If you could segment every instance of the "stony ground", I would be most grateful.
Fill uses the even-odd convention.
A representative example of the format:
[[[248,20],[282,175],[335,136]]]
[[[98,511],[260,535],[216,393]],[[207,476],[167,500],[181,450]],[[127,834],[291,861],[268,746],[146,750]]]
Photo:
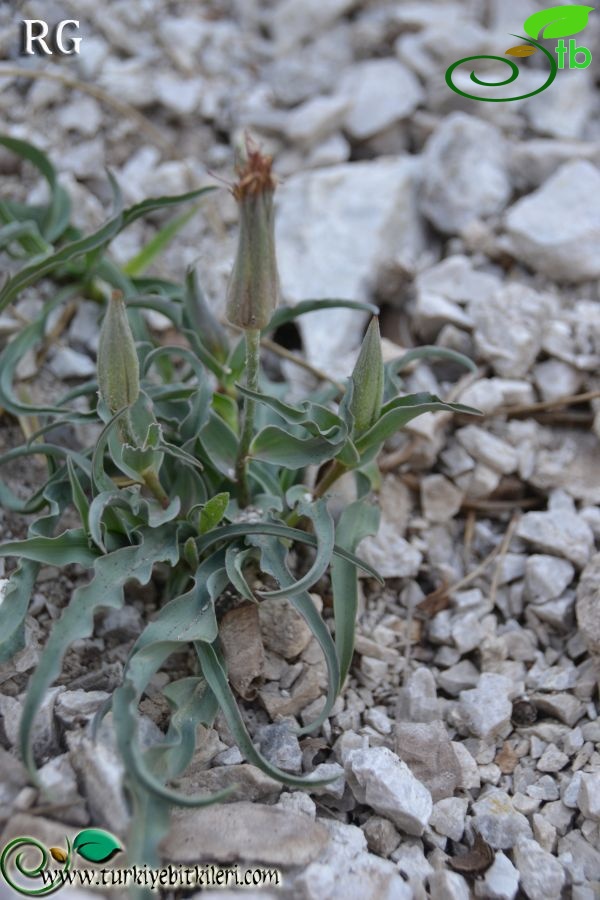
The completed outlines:
[[[107,214],[106,164],[116,173],[128,201],[188,189],[207,180],[206,169],[231,178],[234,148],[247,128],[274,154],[283,183],[278,194],[278,242],[285,301],[324,296],[374,300],[381,304],[387,354],[427,342],[462,351],[478,362],[478,374],[465,376],[454,364],[419,365],[406,377],[406,390],[429,390],[478,407],[486,414],[478,421],[431,413],[415,421],[382,458],[381,532],[360,549],[387,577],[385,590],[365,581],[354,665],[346,691],[320,733],[298,741],[287,726],[310,719],[321,702],[325,675],[319,652],[292,610],[263,602],[258,626],[248,635],[258,678],[256,702],[247,705],[248,724],[264,754],[288,771],[339,775],[331,787],[311,794],[287,792],[242,759],[222,723],[204,735],[180,789],[196,791],[238,782],[242,787],[230,806],[175,815],[165,859],[239,860],[282,867],[286,896],[307,900],[345,898],[595,898],[600,894],[600,719],[598,715],[600,632],[600,461],[600,313],[598,292],[600,219],[599,99],[593,69],[561,73],[550,89],[526,101],[500,104],[462,100],[444,85],[445,67],[463,55],[503,52],[525,17],[540,7],[534,0],[436,3],[345,0],[111,0],[28,0],[17,5],[19,17],[81,18],[83,39],[81,57],[49,62],[17,58],[16,10],[0,8],[0,46],[7,64],[56,77],[33,79],[0,73],[0,105],[7,133],[36,141],[50,153],[75,201],[77,222],[89,229]],[[0,673],[2,839],[36,830],[58,837],[89,822],[125,834],[128,816],[108,725],[93,746],[85,725],[118,681],[129,647],[158,600],[147,593],[133,596],[125,612],[103,617],[95,639],[73,649],[41,715],[36,747],[45,784],[61,788],[62,805],[50,805],[29,785],[13,754],[22,693],[47,629],[80,576],[45,569],[30,613],[28,647]],[[235,209],[225,189],[210,199],[157,266],[157,273],[176,278],[196,262],[211,300],[219,307],[233,252]],[[19,374],[31,391],[46,391],[92,374],[98,333],[94,306],[83,303],[38,370],[34,359],[23,358]],[[305,360],[336,378],[348,374],[366,322],[360,314],[336,311],[304,320],[300,336]],[[152,222],[132,226],[114,245],[115,258],[127,261],[154,231]],[[39,197],[40,184],[24,181],[3,152],[0,163],[6,194]],[[3,340],[35,313],[39,300],[29,297],[0,319]],[[141,708],[150,733],[165,722],[158,681]],[[288,362],[285,371],[300,391],[314,383],[308,371]],[[600,28],[591,16],[584,44],[600,54]],[[18,533],[22,525],[5,514],[2,534]],[[545,76],[527,63],[527,90]],[[4,446],[16,439],[5,419],[0,434]],[[323,582],[314,602],[328,606],[328,584]],[[12,470],[13,484],[36,475]]]

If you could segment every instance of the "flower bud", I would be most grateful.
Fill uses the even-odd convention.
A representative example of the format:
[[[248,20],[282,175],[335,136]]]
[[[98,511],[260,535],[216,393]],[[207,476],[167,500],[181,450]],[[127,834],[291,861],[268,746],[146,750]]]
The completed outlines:
[[[126,407],[132,406],[138,398],[140,390],[139,377],[139,363],[134,340],[128,320],[125,304],[121,293],[115,292],[110,300],[100,334],[97,362],[98,382],[100,396],[112,414]]]
[[[380,413],[383,399],[384,379],[384,370],[378,319],[373,317],[363,340],[358,358],[351,376],[354,388],[350,407],[350,411],[354,417],[354,435],[358,436],[368,430],[376,421]]]
[[[262,329],[268,325],[279,300],[279,282],[275,253],[273,196],[276,182],[271,172],[272,157],[263,155],[248,139],[246,145],[247,161],[238,171],[238,180],[231,190],[238,204],[240,221],[237,253],[227,292],[226,316],[231,323],[243,329]]]

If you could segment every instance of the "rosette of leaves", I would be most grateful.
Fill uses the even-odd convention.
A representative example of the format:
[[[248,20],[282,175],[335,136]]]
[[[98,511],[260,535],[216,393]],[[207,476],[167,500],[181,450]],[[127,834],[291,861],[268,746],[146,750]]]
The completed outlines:
[[[119,270],[104,253],[112,236],[145,211],[198,196],[203,189],[181,197],[150,201],[117,213],[94,236],[81,237],[68,225],[67,200],[47,159],[34,148],[5,139],[4,144],[34,162],[49,181],[51,198],[48,206],[32,209],[4,203],[4,245],[19,255],[35,252],[0,290],[0,309],[40,277],[50,277],[57,288],[40,315],[11,341],[0,356],[0,405],[11,414],[37,423],[26,444],[0,456],[0,465],[18,457],[42,456],[47,464],[47,480],[29,499],[19,499],[0,481],[0,501],[7,508],[35,516],[26,539],[1,544],[0,555],[19,558],[0,609],[0,659],[6,660],[23,647],[23,623],[40,565],[80,565],[89,570],[89,581],[78,587],[52,630],[28,688],[22,715],[20,743],[22,757],[35,778],[32,730],[46,691],[60,673],[62,659],[70,644],[92,635],[96,611],[125,604],[129,581],[147,585],[161,567],[161,606],[131,649],[122,684],[112,696],[113,721],[134,814],[127,846],[131,861],[157,862],[157,845],[167,828],[170,805],[201,806],[224,798],[229,790],[209,796],[188,796],[171,786],[193,757],[198,724],[211,725],[220,709],[245,758],[288,786],[308,787],[316,782],[278,770],[253,746],[229,680],[218,632],[224,591],[232,588],[246,601],[259,604],[264,597],[287,599],[307,622],[323,653],[328,671],[327,694],[322,712],[300,731],[316,730],[329,714],[350,667],[354,642],[358,572],[379,576],[355,554],[361,539],[377,531],[378,512],[371,493],[378,480],[376,458],[385,441],[412,419],[428,411],[478,412],[425,393],[401,396],[400,371],[417,357],[430,353],[449,356],[473,367],[464,357],[436,348],[421,348],[383,366],[376,320],[370,325],[354,371],[343,389],[326,383],[301,404],[288,401],[286,383],[270,381],[258,365],[249,385],[247,359],[258,349],[260,337],[311,311],[338,306],[377,312],[371,305],[336,299],[303,301],[292,308],[276,308],[266,326],[232,340],[213,316],[192,271],[181,285],[144,277],[140,260],[127,271]],[[109,297],[115,288],[123,294],[119,314],[105,330],[117,335],[114,347],[104,344],[101,356],[137,354],[137,370],[122,392],[106,374],[95,381],[68,392],[51,407],[23,402],[13,389],[15,367],[24,352],[42,341],[48,316],[71,297]],[[137,735],[137,706],[152,678],[173,653],[191,648],[196,663],[188,675],[168,684],[163,691],[172,711],[163,740],[143,749]],[[93,445],[75,448],[54,443],[51,436],[57,425],[97,422],[101,430]],[[157,345],[144,327],[140,307],[167,314],[180,335],[177,345]],[[347,472],[355,476],[356,498],[335,521],[327,503],[328,490]],[[335,639],[309,597],[309,590],[330,571]],[[308,562],[300,575],[290,564],[291,548],[304,548]],[[79,517],[79,525],[63,530],[59,521],[68,508]]]

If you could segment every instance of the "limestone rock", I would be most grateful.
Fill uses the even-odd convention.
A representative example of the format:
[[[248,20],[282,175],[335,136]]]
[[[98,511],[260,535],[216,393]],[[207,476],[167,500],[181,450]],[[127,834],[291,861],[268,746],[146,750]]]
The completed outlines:
[[[420,835],[428,824],[432,809],[431,795],[425,786],[415,778],[408,766],[386,747],[375,747],[349,752],[345,766],[346,773],[351,789],[359,802],[365,803],[379,814],[388,818],[400,829],[410,834]]]
[[[576,282],[594,279],[600,275],[600,259],[597,252],[597,242],[600,229],[600,172],[596,166],[586,160],[574,160],[563,165],[536,191],[516,202],[508,211],[506,217],[506,228],[512,243],[512,251],[516,257],[547,277]],[[563,215],[568,210],[568,216]]]
[[[501,132],[494,126],[476,117],[458,111],[446,117],[425,145],[425,175],[422,199],[422,209],[427,218],[442,232],[448,234],[459,233],[474,220],[499,213],[510,199],[511,188],[507,171],[505,142]]]

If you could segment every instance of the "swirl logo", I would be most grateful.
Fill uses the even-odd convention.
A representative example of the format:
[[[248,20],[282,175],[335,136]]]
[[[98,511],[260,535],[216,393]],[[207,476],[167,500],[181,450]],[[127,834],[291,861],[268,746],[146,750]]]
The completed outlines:
[[[72,843],[66,838],[66,850],[59,847],[52,847],[48,849],[38,840],[29,836],[16,837],[7,844],[0,855],[0,872],[7,884],[17,892],[28,897],[40,897],[52,894],[69,882],[65,876],[72,868],[73,854],[76,853],[85,860],[96,863],[105,863],[122,849],[115,837],[105,830],[92,828],[79,832]],[[42,884],[38,887],[28,887],[24,884],[20,883],[21,879],[35,879]],[[31,862],[32,849],[38,859],[36,864]],[[55,861],[60,867],[51,867],[51,860]]]
[[[503,56],[481,55],[470,56],[459,60],[450,65],[445,74],[447,86],[456,93],[466,98],[486,102],[509,102],[526,99],[542,92],[550,86],[556,77],[558,70],[565,68],[566,58],[569,68],[586,68],[591,64],[592,54],[588,48],[577,45],[574,39],[570,39],[567,45],[563,39],[579,33],[585,29],[592,7],[580,5],[543,9],[526,19],[523,27],[527,36],[511,35],[526,43],[509,48]],[[550,66],[549,74],[545,82],[536,89],[517,96],[507,97],[484,97],[464,91],[454,83],[453,78],[456,69],[463,64],[483,60],[499,62],[509,67],[510,75],[502,81],[486,81],[478,77],[472,69],[469,80],[481,87],[501,87],[514,83],[521,72],[516,63],[504,57],[509,56],[524,58],[532,55],[539,50],[544,54]],[[539,39],[559,39],[553,52],[539,43]]]

